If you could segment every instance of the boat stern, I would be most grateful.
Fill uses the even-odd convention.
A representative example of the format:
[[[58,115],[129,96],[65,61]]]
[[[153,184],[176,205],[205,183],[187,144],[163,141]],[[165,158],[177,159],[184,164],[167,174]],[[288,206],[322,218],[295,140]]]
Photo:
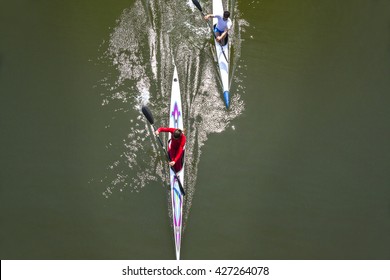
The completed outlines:
[[[230,96],[229,91],[224,91],[223,96],[224,96],[224,100],[226,108],[227,109],[229,109],[230,101]]]

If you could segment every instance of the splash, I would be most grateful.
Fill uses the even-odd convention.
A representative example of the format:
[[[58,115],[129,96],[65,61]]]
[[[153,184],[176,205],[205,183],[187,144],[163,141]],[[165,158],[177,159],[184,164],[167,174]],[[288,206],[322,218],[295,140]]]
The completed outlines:
[[[243,80],[242,65],[240,60],[241,44],[241,33],[248,23],[239,17],[239,12],[234,0],[229,7],[238,16],[233,20],[232,43],[232,96],[230,110],[226,110],[222,98],[221,85],[214,56],[210,30],[198,11],[190,1],[179,4],[174,1],[145,1],[137,0],[132,7],[123,11],[113,31],[103,56],[114,70],[100,83],[106,90],[101,104],[106,107],[111,105],[113,112],[122,112],[121,118],[126,118],[127,114],[139,114],[136,118],[130,119],[130,126],[123,128],[128,130],[125,138],[110,144],[109,148],[122,151],[116,160],[107,167],[107,175],[100,181],[106,185],[103,195],[108,198],[116,191],[129,190],[133,192],[139,192],[153,181],[168,184],[168,168],[153,137],[151,129],[140,111],[141,105],[147,105],[152,108],[155,119],[162,120],[158,125],[167,125],[170,95],[170,89],[173,72],[173,60],[177,65],[182,97],[184,124],[187,136],[186,151],[186,198],[184,208],[184,222],[188,217],[196,188],[196,181],[201,154],[201,147],[206,144],[209,133],[220,133],[226,130],[231,124],[244,110],[244,102],[241,96],[245,91]],[[204,7],[210,8],[212,3],[203,2]],[[170,201],[168,196],[168,206]]]

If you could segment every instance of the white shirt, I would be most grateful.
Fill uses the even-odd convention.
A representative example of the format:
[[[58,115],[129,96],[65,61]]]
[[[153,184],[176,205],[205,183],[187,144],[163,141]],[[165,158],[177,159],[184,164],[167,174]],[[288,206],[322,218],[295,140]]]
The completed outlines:
[[[218,19],[218,21],[216,26],[217,30],[218,28],[219,30],[224,32],[226,29],[230,29],[232,25],[232,22],[229,17],[226,21],[224,21],[222,16],[218,15],[213,16]]]

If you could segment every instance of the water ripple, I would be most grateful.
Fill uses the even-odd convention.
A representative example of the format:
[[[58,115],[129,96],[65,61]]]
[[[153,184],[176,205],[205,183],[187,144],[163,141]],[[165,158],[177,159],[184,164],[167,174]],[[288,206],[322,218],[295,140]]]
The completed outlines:
[[[231,122],[243,112],[245,105],[241,93],[245,93],[242,74],[236,70],[246,66],[240,61],[241,43],[241,33],[248,24],[244,19],[239,18],[239,12],[234,0],[229,7],[236,15],[231,36],[234,52],[232,58],[232,87],[237,90],[232,93],[230,111],[225,110],[218,71],[213,55],[213,47],[209,29],[197,10],[193,8],[192,1],[180,5],[173,1],[145,1],[137,0],[131,8],[124,10],[110,36],[107,48],[104,52],[102,61],[107,61],[116,70],[101,81],[101,85],[106,91],[102,98],[102,106],[108,106],[111,102],[116,101],[111,108],[115,112],[122,111],[122,118],[126,118],[126,112],[137,112],[138,117],[130,120],[125,139],[110,142],[109,148],[123,150],[115,161],[107,167],[107,173],[101,181],[106,185],[102,195],[108,198],[116,191],[130,190],[137,193],[154,181],[168,185],[168,169],[160,150],[153,138],[151,129],[140,111],[141,105],[147,105],[153,109],[153,114],[156,120],[161,120],[157,125],[167,125],[168,119],[166,115],[169,109],[170,91],[174,60],[177,66],[182,94],[184,121],[187,136],[186,153],[186,199],[184,209],[184,221],[188,218],[195,191],[202,146],[206,144],[209,133],[221,133],[231,126]]]

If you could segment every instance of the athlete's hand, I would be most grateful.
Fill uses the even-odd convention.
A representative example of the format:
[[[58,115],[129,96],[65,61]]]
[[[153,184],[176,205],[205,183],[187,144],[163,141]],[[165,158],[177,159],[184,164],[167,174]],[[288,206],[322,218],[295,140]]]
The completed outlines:
[[[159,131],[157,129],[155,132],[156,137],[157,136],[159,135]]]
[[[175,165],[175,161],[171,161],[170,163],[169,161],[169,165],[173,167]]]

